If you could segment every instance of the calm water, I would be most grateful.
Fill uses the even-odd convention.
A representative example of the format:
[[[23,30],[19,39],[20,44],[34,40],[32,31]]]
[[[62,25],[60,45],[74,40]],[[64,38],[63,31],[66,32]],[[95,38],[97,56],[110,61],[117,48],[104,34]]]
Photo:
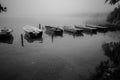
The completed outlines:
[[[75,36],[64,32],[63,36],[54,36],[44,33],[42,38],[37,40],[31,40],[24,38],[23,43],[24,41],[24,46],[22,46],[21,41],[21,34],[25,35],[24,34],[24,32],[22,29],[23,26],[27,24],[37,26],[37,28],[40,22],[45,25],[46,22],[38,21],[30,20],[32,21],[26,20],[21,20],[3,19],[2,17],[0,24],[2,26],[7,26],[13,29],[14,30],[13,34],[12,32],[13,38],[9,40],[9,38],[7,41],[3,40],[0,41],[0,80],[85,80],[89,79],[92,74],[95,73],[96,66],[97,66],[101,63],[99,62],[106,60],[107,58],[104,54],[104,52],[102,48],[102,45],[106,42],[110,42],[114,41],[116,42],[120,40],[120,32],[118,31],[102,33],[91,34],[89,33],[84,33],[80,35]],[[61,23],[68,24],[80,24],[78,20],[79,19],[73,19],[69,21],[68,22],[69,18],[65,23],[64,21],[60,23],[56,20],[49,22],[49,19],[47,25],[49,25],[56,21],[54,25],[60,25]],[[81,22],[84,23],[84,22],[85,21]],[[70,23],[73,22],[75,23]]]

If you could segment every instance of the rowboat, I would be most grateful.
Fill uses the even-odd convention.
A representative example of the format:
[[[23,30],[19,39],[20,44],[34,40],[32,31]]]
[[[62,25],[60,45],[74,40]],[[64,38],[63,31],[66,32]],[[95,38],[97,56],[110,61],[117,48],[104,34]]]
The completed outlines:
[[[83,25],[78,25],[80,26],[75,25],[75,28],[82,29],[85,31],[90,32],[96,32],[97,30],[97,28],[87,27]]]
[[[100,26],[96,25],[90,25],[86,24],[86,27],[92,28],[103,29],[107,29],[107,27]]]
[[[1,27],[0,30],[0,36],[5,36],[10,35],[13,30],[6,27]]]
[[[97,31],[100,32],[104,32],[104,33],[108,31],[109,29],[110,28],[101,26],[95,25],[88,25],[87,23],[86,27],[93,28],[97,28]]]
[[[84,29],[79,29],[74,27],[66,26],[62,27],[64,28],[64,31],[77,34],[82,32],[83,30]]]
[[[58,27],[46,26],[45,27],[47,32],[54,34],[62,34],[63,33],[63,29],[62,29]]]
[[[112,24],[108,23],[110,24],[98,25],[101,26],[105,27],[109,30],[107,31],[113,31],[120,30],[120,26],[119,28],[120,25],[116,25]]]
[[[13,30],[9,28],[5,27],[0,27],[0,43],[5,43],[12,44],[13,42],[13,38],[12,34],[11,34]]]
[[[41,37],[43,33],[43,30],[35,27],[33,26],[27,25],[23,27],[23,30],[27,33],[25,34],[32,38],[39,37]]]

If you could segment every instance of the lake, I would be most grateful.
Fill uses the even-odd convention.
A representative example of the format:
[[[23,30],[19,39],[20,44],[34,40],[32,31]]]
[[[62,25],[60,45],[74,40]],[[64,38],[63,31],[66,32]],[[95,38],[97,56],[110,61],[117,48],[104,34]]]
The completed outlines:
[[[98,32],[96,34],[88,33],[83,33],[79,35],[74,35],[67,33],[65,33],[61,36],[56,36],[44,33],[42,37],[43,38],[31,40],[26,38],[25,37],[25,33],[22,29],[24,25],[32,25],[38,27],[39,24],[42,24],[42,26],[47,25],[61,26],[64,25],[73,25],[84,24],[87,22],[93,24],[102,23],[103,20],[98,18],[84,17],[71,17],[73,18],[66,17],[62,18],[58,18],[52,17],[54,18],[50,18],[46,17],[48,18],[41,18],[40,20],[32,19],[24,19],[4,18],[0,18],[0,26],[5,26],[9,27],[13,29],[12,36],[12,38],[7,40],[1,40],[0,38],[0,79],[3,80],[87,80],[96,72],[96,68],[100,63],[100,62],[105,60],[109,58],[108,57],[104,55],[104,51],[103,50],[102,45],[107,42],[118,42],[120,39],[120,31],[116,31]],[[21,35],[22,33],[24,37],[23,41],[24,45],[21,44]],[[92,21],[88,21],[86,20],[91,20]]]

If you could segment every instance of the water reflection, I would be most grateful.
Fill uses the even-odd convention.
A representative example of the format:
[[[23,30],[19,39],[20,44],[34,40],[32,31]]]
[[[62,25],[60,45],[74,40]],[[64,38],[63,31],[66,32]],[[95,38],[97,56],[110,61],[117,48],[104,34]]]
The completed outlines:
[[[114,61],[112,62],[116,65],[119,65],[120,63],[120,53],[119,55],[120,51],[120,42],[112,42],[110,43],[105,43],[103,46],[104,52],[105,50],[105,55],[109,57],[111,61]]]
[[[29,35],[25,33],[24,38],[25,39],[26,39],[28,43],[34,43],[32,42],[39,41],[41,43],[43,43],[43,37],[42,36],[31,38],[33,37],[29,37]]]
[[[96,73],[91,76],[90,80],[119,80],[120,78],[120,42],[111,42],[109,43],[104,43],[102,46],[103,49],[105,54],[109,59],[105,61],[102,61],[98,66],[97,68],[96,66]]]
[[[98,29],[97,32],[102,33],[107,33],[109,31],[111,30],[105,29],[102,30]]]
[[[74,33],[66,31],[64,31],[64,33],[69,35],[72,36],[74,37],[72,38],[79,37],[83,37],[84,36],[82,32],[78,33]]]
[[[14,38],[12,34],[8,34],[10,35],[2,35],[4,36],[0,35],[0,43],[4,43],[11,44],[13,43]]]
[[[96,35],[97,35],[97,31],[92,32],[86,31],[82,32],[84,33],[91,36]]]

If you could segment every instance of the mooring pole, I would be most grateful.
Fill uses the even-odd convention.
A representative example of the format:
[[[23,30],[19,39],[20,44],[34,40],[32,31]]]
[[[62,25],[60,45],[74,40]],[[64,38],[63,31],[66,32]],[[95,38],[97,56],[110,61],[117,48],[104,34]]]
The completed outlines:
[[[39,29],[41,29],[41,24],[39,24]]]
[[[23,34],[21,34],[21,44],[23,48],[24,46]]]

